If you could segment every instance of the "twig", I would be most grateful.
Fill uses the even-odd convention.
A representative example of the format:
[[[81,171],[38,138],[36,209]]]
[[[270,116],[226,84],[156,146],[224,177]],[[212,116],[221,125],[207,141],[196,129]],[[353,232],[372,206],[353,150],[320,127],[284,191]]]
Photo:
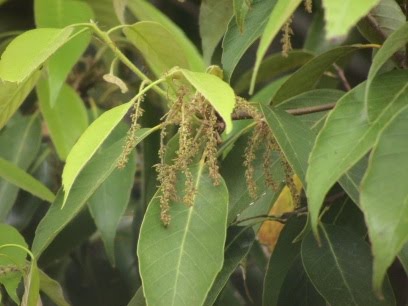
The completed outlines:
[[[345,75],[344,70],[337,65],[338,64],[333,64],[334,67],[337,73],[337,74],[343,85],[344,89],[346,89],[346,91],[350,91],[351,89],[351,87]]]
[[[302,207],[298,209],[290,212],[284,213],[283,214],[279,216],[266,214],[250,217],[239,220],[238,220],[232,224],[234,225],[239,224],[248,221],[258,219],[264,219],[260,221],[276,221],[281,223],[285,223],[290,217],[295,215],[297,216],[307,212],[307,207]]]

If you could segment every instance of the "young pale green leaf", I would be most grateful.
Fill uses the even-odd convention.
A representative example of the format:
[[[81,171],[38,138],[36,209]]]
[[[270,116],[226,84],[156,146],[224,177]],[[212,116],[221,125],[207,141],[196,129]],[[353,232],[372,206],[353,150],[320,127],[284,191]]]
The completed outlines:
[[[150,203],[145,215],[141,229],[138,247],[138,258],[144,293],[148,305],[160,306],[197,305],[202,305],[218,273],[222,268],[224,257],[224,243],[225,245],[228,199],[228,192],[224,182],[218,186],[214,186],[208,174],[204,169],[204,162],[191,170],[196,188],[196,193],[193,205],[189,207],[179,202],[174,202],[171,206],[171,223],[165,228],[160,220],[160,193],[156,194]],[[177,181],[180,187],[185,185],[183,179]]]
[[[205,301],[204,306],[212,306],[227,283],[230,277],[242,261],[246,257],[250,250],[254,241],[255,237],[253,230],[249,227],[232,227],[228,229],[227,238],[227,242],[225,248],[224,263],[222,269],[218,274],[209,292]]]
[[[29,270],[28,275],[25,276],[24,287],[24,294],[23,294],[21,306],[38,306],[38,304],[40,296],[39,292],[40,288],[40,282],[39,271],[36,260],[33,258],[31,261],[30,269]]]
[[[288,20],[292,15],[302,0],[277,0],[277,2],[273,9],[271,14],[266,25],[260,40],[259,46],[257,51],[253,74],[252,75],[250,87],[250,93],[253,93],[256,81],[257,74],[260,67],[262,61],[271,43],[282,27]]]
[[[41,139],[41,126],[39,116],[35,115],[27,117],[23,117],[18,114],[15,115],[0,135],[0,156],[22,169],[26,171],[35,159],[40,149]],[[19,188],[5,180],[0,179],[0,197],[1,201],[0,210],[0,221],[5,221],[18,195]]]
[[[235,106],[235,96],[234,92],[227,82],[225,82],[221,79],[214,75],[206,73],[194,72],[184,69],[180,69],[180,71],[191,85],[206,98],[223,119],[226,125],[226,132],[229,133],[232,129],[232,122],[231,115]]]
[[[262,34],[271,11],[274,6],[275,6],[276,0],[270,0],[266,1],[262,0],[254,0],[251,9],[248,13],[246,19],[246,29],[242,34],[240,28],[234,20],[230,20],[227,31],[224,37],[222,45],[223,49],[222,60],[221,60],[226,80],[230,80],[236,66],[245,52],[255,41]]]
[[[67,157],[65,166],[62,175],[62,181],[64,189],[64,205],[67,200],[73,184],[81,171],[102,144],[108,137],[114,129],[124,117],[133,104],[132,101],[116,107],[104,113],[99,117],[88,127],[75,144]]]
[[[69,41],[70,36],[73,32],[73,28],[56,29],[52,28],[41,28],[27,31],[15,38],[8,46],[1,57],[0,64],[0,79],[7,81],[20,83],[22,82],[35,72],[52,55],[62,46]]]
[[[346,36],[351,28],[377,4],[378,4],[380,0],[369,0],[359,1],[347,0],[343,1],[333,0],[323,0],[323,6],[325,10],[326,27],[327,37],[330,39],[342,37]]]
[[[293,242],[296,237],[297,237],[304,227],[305,223],[304,219],[292,218],[287,223],[280,234],[276,245],[268,263],[263,286],[263,306],[277,306],[278,304],[279,293],[280,293],[286,276],[292,264],[300,253],[300,242]]]
[[[182,30],[168,17],[159,10],[153,5],[149,2],[144,0],[128,0],[127,3],[129,10],[141,21],[151,21],[159,23],[164,27],[171,33],[171,36],[175,38],[183,51],[186,54],[190,69],[194,71],[205,71],[205,65],[203,60],[199,52],[196,47],[188,38]]]
[[[117,167],[117,163],[122,153],[125,140],[124,138],[117,141],[106,148],[103,148],[96,153],[77,177],[68,196],[64,202],[64,195],[62,191],[58,193],[55,201],[48,211],[46,215],[41,221],[37,228],[32,247],[33,254],[38,258],[59,233],[80,211],[86,204],[89,199],[99,187]],[[138,131],[136,135],[137,139],[136,143],[138,143],[156,130],[153,128],[151,129],[142,129]],[[65,205],[62,210],[63,202]]]
[[[120,21],[117,16],[113,0],[84,0],[92,9],[95,15],[95,19],[98,23],[98,25],[104,28],[111,28],[120,24]],[[62,0],[65,2],[68,0]]]
[[[395,299],[388,278],[384,288],[384,299],[382,300],[376,297],[372,289],[371,277],[372,273],[372,259],[370,249],[367,243],[360,237],[354,233],[343,228],[331,225],[325,225],[321,227],[321,247],[310,232],[302,242],[301,253],[304,267],[312,283],[329,304],[334,306],[351,305],[360,306],[395,305]]]
[[[373,145],[378,134],[385,124],[407,104],[408,76],[405,71],[395,71],[382,75],[375,79],[371,88],[376,90],[372,97],[375,99],[378,117],[370,123],[364,113],[364,84],[355,88],[340,99],[335,108],[329,115],[315,142],[309,161],[309,166],[306,178],[308,186],[306,191],[313,230],[317,235],[317,226],[320,209],[326,194],[339,178],[365,155]]]
[[[9,182],[22,189],[38,197],[51,203],[54,200],[55,196],[48,188],[25,171],[14,164],[0,157],[0,176]]]
[[[75,143],[88,126],[88,115],[83,101],[73,88],[67,85],[63,85],[58,97],[58,102],[52,109],[50,101],[49,88],[47,80],[41,80],[37,86],[37,97],[38,95],[40,109],[48,128],[51,139],[61,160],[65,160],[67,158],[68,154]]]
[[[124,169],[116,169],[95,192],[88,202],[88,206],[103,241],[107,255],[112,265],[115,265],[115,244],[116,230],[129,202],[130,196],[134,181],[134,176],[136,169],[136,157],[134,151],[129,157],[128,163]]]
[[[365,103],[367,108],[368,116],[370,120],[375,119],[378,109],[375,104],[371,100],[376,100],[375,94],[373,94],[371,89],[374,79],[385,62],[397,51],[401,48],[405,46],[408,41],[408,22],[401,27],[389,36],[377,53],[374,58],[367,78],[367,82],[365,94]]]
[[[143,21],[122,29],[128,39],[142,54],[144,58],[156,76],[159,77],[172,68],[176,66],[183,68],[192,68],[189,64],[187,55],[171,32],[162,25],[160,23],[148,21]]]
[[[70,305],[65,299],[62,288],[58,282],[51,278],[41,270],[39,271],[40,285],[40,290],[47,295],[47,296],[55,305],[60,306],[70,306]]]
[[[232,8],[233,6],[232,0],[221,1],[217,0],[205,0],[201,2],[199,20],[199,26],[203,52],[204,60],[208,65],[211,64],[211,59],[215,49],[226,31],[229,22],[232,16],[233,10]]]
[[[244,31],[244,27],[246,19],[246,17],[248,13],[252,8],[252,1],[254,0],[233,0],[233,6],[235,18],[237,24],[242,34]]]
[[[0,104],[0,129],[4,128],[3,127],[16,111],[24,101],[35,85],[40,75],[40,72],[35,72],[27,79],[21,83],[17,83],[5,81],[0,81],[0,97],[2,97]]]
[[[381,133],[375,145],[370,157],[368,169],[361,185],[361,204],[366,220],[374,257],[374,272],[373,279],[374,287],[377,292],[381,291],[382,283],[388,268],[393,262],[395,258],[408,240],[408,191],[406,187],[406,183],[408,179],[408,145],[407,141],[408,129],[408,111],[406,108],[398,116],[387,125]],[[384,203],[392,203],[392,205],[384,205]],[[404,103],[408,102],[407,95]]]

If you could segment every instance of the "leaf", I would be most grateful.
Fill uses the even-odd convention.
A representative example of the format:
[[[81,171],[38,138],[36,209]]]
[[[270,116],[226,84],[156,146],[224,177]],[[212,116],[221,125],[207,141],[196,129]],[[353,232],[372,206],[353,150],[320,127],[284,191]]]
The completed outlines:
[[[116,169],[95,192],[88,202],[88,206],[103,241],[107,255],[112,265],[115,265],[115,243],[116,231],[121,218],[124,213],[129,202],[130,196],[134,181],[134,177],[136,169],[136,157],[134,151],[129,157],[128,165],[123,169]]]
[[[81,1],[61,0],[55,0],[51,2],[47,0],[35,0],[34,5],[35,20],[38,28],[62,28],[77,23],[86,23],[94,18],[92,8],[86,3]],[[52,107],[56,104],[59,93],[67,77],[73,66],[86,49],[91,39],[89,31],[78,35],[72,39],[57,51],[50,59],[47,66],[49,74],[47,79],[49,84],[49,100]]]
[[[28,79],[20,83],[14,83],[0,80],[0,95],[2,98],[0,104],[0,131],[8,121],[17,110],[27,97],[32,90],[36,83],[41,73],[37,72],[32,74]]]
[[[408,274],[408,244],[405,244],[400,253],[399,254],[399,258],[400,262],[402,265],[406,273]]]
[[[261,105],[261,109],[265,117],[266,121],[281,149],[286,158],[302,182],[303,186],[306,186],[305,176],[308,164],[308,158],[312,148],[315,137],[314,133],[298,119],[284,111],[275,109]]]
[[[80,211],[84,206],[88,200],[98,188],[117,167],[117,162],[121,155],[125,139],[122,138],[105,149],[100,150],[95,155],[83,169],[72,186],[72,190],[65,201],[65,205],[62,210],[62,205],[64,201],[64,196],[61,190],[57,195],[56,199],[45,216],[38,225],[32,246],[32,251],[37,259],[57,235]],[[151,133],[155,131],[153,127],[152,129],[142,129],[137,132],[137,144]]]
[[[39,270],[40,288],[41,291],[45,293],[50,300],[58,306],[68,306],[70,305],[65,299],[62,288],[58,282],[51,278],[41,270]]]
[[[282,27],[292,15],[302,0],[278,0],[272,11],[269,17],[266,25],[260,40],[256,55],[256,59],[250,85],[250,92],[252,95],[254,88],[258,71],[260,67],[262,61],[271,43]]]
[[[88,115],[83,101],[73,88],[67,85],[63,84],[58,97],[58,102],[53,108],[50,102],[49,87],[46,80],[41,80],[37,86],[37,94],[39,101],[40,110],[46,122],[51,139],[61,160],[65,160],[75,143],[88,126]]]
[[[203,52],[204,56],[204,60],[207,64],[211,64],[211,59],[215,49],[226,31],[229,22],[233,13],[233,5],[232,0],[225,0],[221,1],[217,0],[205,0],[201,2],[199,17],[199,26]]]
[[[194,72],[184,69],[180,69],[180,71],[191,85],[207,99],[214,108],[219,114],[224,121],[226,125],[226,133],[232,132],[232,124],[231,115],[235,106],[235,94],[230,85],[214,75],[206,73]]]
[[[300,242],[294,243],[294,240],[302,230],[305,224],[304,219],[295,218],[291,218],[280,233],[277,243],[269,260],[265,276],[263,288],[263,306],[273,306],[278,305],[279,294],[283,288],[283,284],[286,276],[291,266],[296,259],[296,258],[300,253]]]
[[[374,58],[368,74],[366,87],[365,94],[365,103],[367,108],[368,116],[370,120],[374,120],[377,114],[378,110],[377,106],[375,105],[375,101],[371,103],[371,100],[375,100],[375,93],[373,93],[372,85],[375,78],[378,72],[385,62],[397,51],[405,45],[408,41],[408,22],[401,27],[389,36],[377,53]]]
[[[272,104],[277,105],[285,100],[303,92],[314,89],[324,72],[330,68],[335,62],[344,57],[351,54],[351,53],[364,48],[369,48],[369,45],[351,45],[349,46],[342,46],[328,51],[310,60],[295,72],[291,76],[280,88],[276,93],[272,99]]]
[[[252,8],[252,1],[254,0],[233,0],[233,6],[235,18],[237,24],[242,34],[243,31],[244,33],[244,26],[246,17],[248,13]]]
[[[342,178],[338,181],[342,188],[347,192],[348,196],[352,199],[355,204],[359,205],[360,201],[360,184],[362,180],[367,168],[368,158],[364,157],[358,162],[342,176]]]
[[[121,24],[117,16],[113,0],[84,0],[92,9],[95,15],[95,19],[98,23],[98,25],[108,29]],[[67,0],[63,0],[64,2]]]
[[[245,52],[263,32],[270,13],[276,2],[276,0],[271,0],[267,1],[261,0],[254,0],[251,9],[248,13],[246,19],[246,28],[243,34],[234,19],[230,21],[222,43],[223,51],[221,60],[224,72],[225,78],[228,82],[230,80],[236,66]]]
[[[9,182],[24,190],[29,192],[34,195],[46,201],[51,202],[54,200],[55,196],[48,188],[29,174],[17,166],[10,162],[0,157],[0,177],[4,178]]]
[[[145,215],[141,229],[138,247],[138,253],[140,272],[143,284],[143,289],[147,304],[156,306],[195,305],[199,306],[203,304],[208,292],[223,264],[228,202],[228,192],[223,181],[219,186],[214,187],[208,174],[203,168],[205,164],[201,163],[197,168],[192,169],[192,173],[197,192],[192,206],[188,207],[182,203],[176,202],[171,205],[171,222],[168,227],[164,227],[160,220],[160,202],[158,193],[151,201]],[[184,182],[179,179],[180,186],[184,186]]]
[[[130,11],[141,21],[151,21],[159,23],[170,32],[172,37],[174,37],[187,57],[188,62],[190,68],[194,71],[205,71],[205,65],[203,60],[199,52],[194,44],[189,40],[184,32],[168,17],[150,3],[144,0],[128,0],[127,4]]]
[[[0,64],[0,78],[6,81],[21,83],[22,82],[32,75],[46,60],[68,41],[71,34],[72,34],[73,28],[56,29],[50,28],[41,28],[27,31],[15,38],[8,46],[1,57]]]
[[[143,289],[141,286],[136,292],[134,296],[132,298],[130,302],[129,302],[127,306],[146,306],[146,302],[144,297],[143,294]]]
[[[290,75],[288,75],[277,79],[273,81],[261,89],[253,96],[252,96],[251,100],[261,104],[264,105],[269,105],[273,97],[280,88],[290,77]]]
[[[371,286],[372,264],[372,259],[369,247],[364,240],[352,232],[337,226],[325,225],[320,227],[321,231],[321,246],[319,247],[311,232],[306,236],[302,243],[301,252],[304,267],[312,283],[329,304],[333,306],[342,305],[359,305],[363,306],[368,305],[372,306],[381,305],[395,305],[395,299],[389,281],[387,281],[384,287],[385,295],[383,300],[378,299],[374,294]]]
[[[228,229],[227,238],[227,242],[225,248],[224,263],[222,269],[218,274],[211,288],[203,305],[208,306],[212,306],[227,283],[232,274],[248,254],[251,248],[255,238],[253,230],[249,227],[232,227]]]
[[[66,163],[62,175],[62,181],[64,189],[64,202],[62,206],[64,206],[73,185],[80,172],[102,144],[108,137],[112,131],[119,123],[133,105],[132,101],[115,107],[104,113],[93,122],[85,131],[72,148],[66,160]]]
[[[30,269],[27,276],[25,277],[25,281],[24,285],[25,289],[24,294],[22,300],[21,306],[37,306],[40,298],[40,294],[39,293],[40,287],[39,270],[35,259],[33,258],[31,262]]]
[[[176,66],[184,68],[190,68],[187,60],[187,56],[177,41],[166,28],[157,22],[147,21],[141,21],[129,27],[124,28],[123,31],[128,39],[142,54],[144,58],[149,65],[155,75],[159,77],[172,68]]]
[[[383,280],[387,272],[388,267],[392,264],[395,258],[408,240],[407,232],[408,226],[408,191],[405,183],[408,178],[407,172],[408,166],[408,160],[407,156],[408,148],[406,140],[408,132],[408,111],[406,108],[388,124],[381,133],[370,156],[369,165],[361,186],[361,206],[364,213],[372,247],[374,258],[374,270],[373,281],[376,292],[380,293]],[[384,203],[392,203],[392,205],[384,206]],[[408,102],[407,97],[404,102]]]
[[[376,91],[375,98],[376,106],[379,111],[378,117],[370,124],[364,114],[364,84],[360,85],[349,92],[338,101],[336,107],[329,115],[315,142],[309,161],[309,166],[306,178],[308,185],[306,192],[307,195],[312,227],[316,233],[319,212],[327,192],[341,176],[362,158],[374,144],[376,137],[385,124],[407,104],[406,95],[408,88],[408,75],[403,71],[396,71],[378,76],[372,86]]]
[[[360,18],[366,15],[380,0],[367,0],[356,2],[352,0],[341,1],[333,0],[323,0],[322,3],[325,10],[326,28],[327,35],[328,39],[332,39],[346,36],[350,29],[358,22]]]
[[[22,169],[27,170],[34,160],[39,152],[41,141],[41,127],[39,118],[35,115],[27,117],[14,116],[7,126],[0,134],[0,156]],[[0,210],[0,221],[5,221],[17,197],[19,189],[14,185],[0,178],[0,197],[1,201]]]

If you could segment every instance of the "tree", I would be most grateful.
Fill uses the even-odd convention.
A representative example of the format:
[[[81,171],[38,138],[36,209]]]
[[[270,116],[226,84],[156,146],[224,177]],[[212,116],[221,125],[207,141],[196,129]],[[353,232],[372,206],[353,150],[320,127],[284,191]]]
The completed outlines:
[[[179,1],[114,0],[37,0],[31,1],[4,0],[0,2],[0,198],[0,300],[6,305],[153,305],[405,305],[408,267],[408,142],[408,0],[343,1],[331,0],[225,0]],[[201,45],[197,44],[194,23],[198,22]]]

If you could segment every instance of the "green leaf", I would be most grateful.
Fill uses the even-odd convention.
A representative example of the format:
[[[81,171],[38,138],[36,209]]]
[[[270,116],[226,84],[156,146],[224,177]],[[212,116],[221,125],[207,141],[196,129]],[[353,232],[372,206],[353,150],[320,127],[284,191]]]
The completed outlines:
[[[133,296],[131,300],[128,304],[127,306],[146,306],[146,302],[143,293],[143,289],[141,286],[136,292],[134,296]]]
[[[191,68],[189,65],[186,54],[177,40],[164,26],[156,22],[144,21],[122,29],[127,38],[141,53],[151,69],[158,78],[175,66],[177,66],[184,68]]]
[[[110,262],[114,265],[115,261],[115,243],[116,231],[121,218],[125,211],[129,201],[134,181],[134,176],[136,169],[136,157],[134,152],[131,153],[127,166],[123,169],[116,169],[96,191],[93,196],[89,199],[88,204],[91,214],[100,233]]]
[[[251,101],[254,101],[263,105],[269,105],[273,97],[280,88],[290,77],[290,75],[288,75],[279,78],[271,82],[267,85],[261,89],[254,95],[252,96]]]
[[[383,300],[378,299],[374,294],[371,284],[372,266],[372,259],[370,249],[364,240],[352,232],[337,226],[326,225],[321,227],[321,246],[319,246],[311,232],[306,236],[302,243],[301,251],[303,263],[306,271],[312,283],[329,304],[334,306],[341,305],[359,305],[364,306],[368,305],[372,306],[381,305],[395,305],[395,299],[389,281],[387,281],[384,287],[385,295]]]
[[[207,306],[211,306],[213,305],[228,281],[233,272],[234,272],[241,262],[246,257],[250,250],[254,241],[255,237],[253,230],[249,227],[232,227],[228,229],[227,238],[227,242],[225,248],[224,262],[223,266],[221,270],[218,274],[211,288],[203,305]]]
[[[375,79],[371,87],[377,91],[374,96],[378,113],[378,117],[370,123],[364,113],[364,84],[355,88],[338,101],[336,107],[329,115],[315,142],[309,161],[309,166],[306,178],[308,185],[306,192],[307,195],[312,227],[316,234],[319,213],[326,194],[338,179],[364,156],[374,144],[376,137],[385,124],[407,104],[406,99],[408,88],[408,75],[403,71],[396,71],[384,74]]]
[[[286,57],[279,53],[273,54],[267,57],[263,60],[258,73],[257,82],[264,82],[272,80],[277,77],[285,73],[291,72],[292,70],[302,66],[314,57],[314,55],[308,51],[298,50],[289,51]],[[234,85],[234,89],[238,92],[243,92],[248,89],[253,69],[251,69],[243,73]]]
[[[250,93],[253,93],[255,85],[257,74],[260,67],[262,61],[270,45],[275,37],[289,18],[290,18],[302,0],[278,0],[272,11],[270,15],[260,40],[256,55],[256,59],[250,85]]]
[[[1,57],[0,64],[0,78],[6,81],[21,83],[22,82],[32,75],[46,60],[68,41],[73,30],[73,28],[56,29],[50,28],[41,28],[27,31],[15,38],[8,46]]]
[[[374,272],[373,279],[374,287],[377,292],[381,292],[382,282],[388,268],[393,262],[395,258],[408,240],[407,232],[408,228],[408,191],[406,187],[408,163],[408,145],[406,141],[408,133],[408,110],[406,109],[401,113],[384,128],[379,137],[370,156],[369,165],[365,176],[361,185],[361,206],[364,212],[374,256]],[[384,206],[384,203],[393,203],[390,205]],[[405,104],[408,100],[405,97]]]
[[[0,131],[3,127],[17,110],[27,97],[32,90],[36,83],[41,73],[37,72],[32,74],[28,79],[20,83],[16,83],[4,81],[2,82],[0,79],[0,97],[2,97],[0,104]]]
[[[85,205],[88,200],[98,188],[117,167],[117,163],[122,153],[125,139],[121,139],[108,147],[97,152],[77,177],[72,187],[72,190],[65,201],[65,207],[61,209],[64,202],[64,196],[62,191],[59,192],[56,199],[45,216],[38,225],[32,247],[33,254],[38,258],[57,235],[80,211]],[[156,130],[153,128],[151,129],[142,129],[137,132],[137,144]]]
[[[64,189],[64,205],[67,200],[73,184],[81,171],[105,140],[106,140],[113,130],[119,123],[133,105],[132,101],[129,102],[116,107],[115,107],[104,113],[93,122],[84,132],[72,148],[66,160],[66,163],[62,175],[62,181]]]
[[[92,8],[86,3],[81,1],[61,0],[55,0],[51,2],[47,0],[35,0],[34,5],[35,20],[38,28],[63,28],[69,25],[77,23],[85,23],[94,18]],[[48,68],[49,98],[51,107],[55,105],[59,93],[69,73],[74,65],[85,50],[90,42],[91,36],[89,32],[85,32],[78,35],[71,40],[57,51],[50,59],[47,66]]]
[[[0,156],[22,169],[27,170],[34,160],[39,152],[41,141],[41,125],[38,116],[34,115],[28,117],[14,116],[7,126],[0,134]],[[0,178],[0,197],[1,201],[0,210],[0,222],[6,219],[17,197],[19,189],[14,185]]]
[[[235,20],[231,20],[226,33],[224,37],[222,45],[223,49],[222,60],[222,64],[226,80],[230,80],[236,66],[245,52],[255,41],[258,37],[262,34],[271,11],[274,6],[275,6],[276,0],[271,0],[267,1],[261,0],[254,0],[251,9],[248,13],[246,19],[246,29],[242,34]]]
[[[399,254],[399,259],[406,273],[408,274],[408,244],[405,244],[405,245]]]
[[[377,115],[378,109],[374,101],[376,97],[374,91],[373,93],[372,85],[375,78],[380,69],[387,60],[397,51],[401,48],[405,46],[408,41],[408,23],[405,24],[389,36],[377,53],[374,58],[368,74],[365,95],[365,103],[367,108],[368,116],[370,120],[374,120]]]
[[[46,80],[41,80],[37,86],[37,94],[39,101],[40,110],[46,122],[51,139],[61,160],[65,160],[73,146],[80,136],[86,129],[88,126],[88,116],[84,103],[76,91],[64,83],[58,97],[58,102],[52,109],[50,102],[49,88]]]
[[[202,46],[204,57],[204,61],[208,64],[210,64],[213,53],[218,44],[225,33],[229,22],[232,16],[233,12],[232,6],[233,6],[232,0],[205,0],[201,2],[199,18],[199,24],[200,34],[202,42]]]
[[[157,306],[194,305],[200,306],[204,303],[206,296],[223,264],[226,229],[228,198],[228,192],[223,181],[219,186],[214,187],[208,174],[203,168],[205,164],[201,163],[198,167],[192,169],[192,173],[197,192],[192,206],[188,207],[181,202],[174,202],[171,207],[171,222],[168,227],[164,227],[160,220],[160,204],[159,193],[153,198],[146,212],[141,229],[138,247],[138,253],[140,272],[143,284],[144,295],[148,304]],[[183,180],[179,180],[180,186],[184,186]]]
[[[40,270],[39,272],[40,284],[40,290],[45,293],[50,300],[58,306],[69,306],[70,304],[66,301],[64,296],[63,291],[59,283]]]
[[[235,94],[229,84],[225,82],[216,76],[206,73],[194,72],[184,69],[180,69],[180,71],[191,85],[206,98],[223,119],[226,125],[226,132],[229,133],[232,129],[232,124],[231,115],[235,106]]]
[[[98,25],[108,29],[118,25],[120,22],[117,16],[113,1],[111,0],[84,0],[92,9],[95,15],[95,19],[98,23]],[[62,0],[65,2],[68,0]]]
[[[352,0],[341,1],[335,0],[323,0],[322,3],[325,10],[326,28],[327,35],[328,39],[331,39],[346,36],[350,29],[378,3],[379,3],[379,0],[366,0],[357,2]]]
[[[33,258],[31,262],[30,269],[27,276],[25,276],[25,280],[24,285],[25,289],[21,305],[24,306],[37,306],[39,301],[40,296],[39,292],[40,288],[40,285],[39,270],[35,259]]]
[[[29,174],[14,164],[0,157],[0,176],[18,187],[46,201],[51,202],[54,200],[55,196],[48,188]]]
[[[194,44],[188,39],[186,35],[169,17],[164,14],[150,3],[144,0],[128,0],[127,4],[130,11],[141,21],[151,21],[159,23],[170,32],[172,37],[174,37],[179,44],[184,53],[187,55],[187,59],[189,66],[194,71],[205,71],[205,65],[203,60],[199,52]]]
[[[367,168],[368,158],[364,157],[345,173],[338,182],[355,204],[359,205],[360,201],[360,184],[362,180]]]
[[[277,243],[269,260],[265,276],[263,290],[263,306],[274,306],[278,305],[279,294],[283,288],[285,278],[290,268],[300,253],[300,242],[294,242],[294,240],[302,230],[305,224],[304,219],[295,218],[291,218],[285,226],[279,236]]]
[[[352,45],[348,46],[344,46],[333,49],[317,56],[309,61],[296,71],[291,76],[280,88],[273,97],[272,102],[273,105],[277,105],[285,100],[303,92],[314,89],[324,72],[330,68],[336,61],[354,52],[363,48],[369,48],[369,45]]]
[[[252,4],[253,0],[233,0],[233,6],[235,18],[237,24],[242,34],[244,31],[244,26],[246,17],[248,13],[252,8]]]

